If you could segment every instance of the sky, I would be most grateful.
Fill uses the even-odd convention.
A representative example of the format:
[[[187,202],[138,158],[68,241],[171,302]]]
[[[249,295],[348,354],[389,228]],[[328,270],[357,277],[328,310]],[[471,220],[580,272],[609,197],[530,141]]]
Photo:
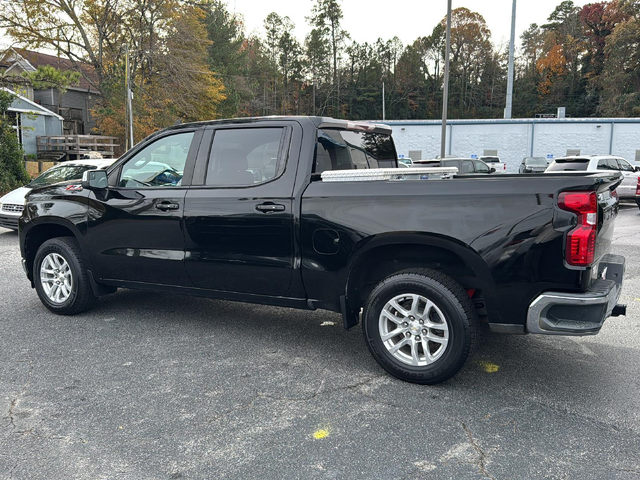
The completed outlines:
[[[350,33],[351,38],[359,42],[374,42],[380,37],[387,39],[398,36],[404,45],[411,44],[417,37],[429,35],[437,23],[446,16],[447,0],[342,0],[343,16],[343,26]],[[296,35],[301,41],[310,29],[305,19],[310,13],[313,0],[226,0],[230,10],[240,13],[244,16],[247,33],[262,33],[263,20],[269,13],[274,11],[282,16],[289,16],[296,26]],[[509,43],[512,6],[512,0],[452,0],[452,8],[466,7],[483,15],[492,33],[492,42],[497,45]],[[516,38],[533,23],[543,24],[561,0],[518,0],[516,14]],[[580,7],[597,0],[574,0],[574,4]]]
[[[447,0],[342,0],[343,17],[343,26],[350,34],[352,39],[360,43],[367,42],[373,43],[380,37],[386,40],[398,36],[405,45],[412,43],[417,37],[429,35],[435,26],[446,14]],[[263,31],[263,21],[270,12],[275,12],[282,16],[289,16],[296,26],[295,35],[302,41],[310,29],[305,17],[309,15],[314,0],[226,0],[229,9],[243,15],[247,34],[254,33],[261,35]],[[509,43],[512,0],[453,0],[452,8],[466,7],[483,15],[492,33],[492,42],[498,46]],[[532,23],[543,24],[561,0],[519,0],[517,5],[516,20],[516,34],[517,38]],[[9,40],[0,31],[0,46],[9,44]],[[595,0],[574,0],[575,4],[580,7]]]

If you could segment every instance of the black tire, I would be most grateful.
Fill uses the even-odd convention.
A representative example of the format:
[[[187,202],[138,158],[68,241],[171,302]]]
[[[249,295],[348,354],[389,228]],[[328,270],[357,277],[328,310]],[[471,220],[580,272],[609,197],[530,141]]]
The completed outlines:
[[[394,274],[381,282],[372,290],[364,310],[363,331],[366,343],[375,360],[390,374],[402,380],[420,384],[437,384],[450,378],[460,370],[472,353],[476,339],[477,317],[474,305],[463,288],[450,277],[438,271],[426,269],[415,269]],[[417,294],[433,302],[443,315],[448,327],[449,341],[444,351],[438,359],[427,365],[415,366],[404,363],[393,355],[383,342],[379,326],[380,318],[384,306],[395,297],[404,294]],[[424,347],[415,347],[417,351],[422,351],[424,356]],[[429,342],[426,347],[431,348]]]
[[[52,312],[63,315],[74,315],[88,310],[95,305],[97,298],[93,293],[79,245],[74,237],[57,237],[44,242],[37,251],[34,261],[33,275],[35,287],[38,295],[43,304]],[[69,265],[73,280],[70,294],[66,301],[59,303],[54,302],[46,295],[41,280],[41,269],[43,261],[51,253],[56,253],[64,258]]]

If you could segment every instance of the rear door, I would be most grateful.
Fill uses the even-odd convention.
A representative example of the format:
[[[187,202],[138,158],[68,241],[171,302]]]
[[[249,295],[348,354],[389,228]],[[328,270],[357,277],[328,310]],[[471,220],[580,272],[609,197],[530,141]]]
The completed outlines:
[[[266,121],[253,124],[224,125],[213,127],[206,133],[196,166],[193,184],[186,195],[185,214],[186,269],[196,287],[219,291],[274,296],[284,296],[288,291],[292,276],[294,257],[294,234],[293,191],[303,129],[297,122],[277,121]]]

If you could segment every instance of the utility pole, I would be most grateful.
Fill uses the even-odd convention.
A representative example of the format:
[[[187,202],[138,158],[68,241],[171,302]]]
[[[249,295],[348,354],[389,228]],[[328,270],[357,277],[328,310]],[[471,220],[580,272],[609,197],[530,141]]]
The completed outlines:
[[[385,84],[386,83],[382,82],[382,120],[384,121],[386,120],[385,101]]]
[[[130,146],[129,145],[129,130],[128,125],[129,119],[128,110],[129,106],[128,75],[128,44],[125,44],[125,95],[126,93],[125,102],[125,151],[129,150]]]
[[[445,61],[444,70],[443,110],[442,119],[441,146],[441,152],[440,154],[441,158],[445,158],[446,154],[446,133],[447,111],[448,102],[449,80],[449,73],[451,33],[452,0],[448,0],[447,14],[446,35]]]
[[[125,73],[126,95],[126,112],[128,112],[127,119],[125,123],[125,128],[128,122],[128,142],[127,149],[132,148],[135,144],[133,129],[132,97],[133,97],[131,89],[131,82],[129,62],[129,53],[128,42],[125,46]]]
[[[513,0],[512,11],[511,32],[509,50],[508,77],[506,100],[506,106],[504,112],[504,119],[511,119],[512,117],[513,84],[514,80],[514,55],[515,33],[516,9],[516,0]]]

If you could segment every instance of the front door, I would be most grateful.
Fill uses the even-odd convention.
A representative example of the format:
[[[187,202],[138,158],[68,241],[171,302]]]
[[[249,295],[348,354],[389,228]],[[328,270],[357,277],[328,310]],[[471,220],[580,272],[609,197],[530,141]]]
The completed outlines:
[[[89,239],[94,262],[99,279],[167,285],[192,286],[184,266],[184,237],[182,225],[185,198],[187,190],[185,172],[192,168],[201,133],[194,131],[177,131],[153,139],[135,153],[118,168],[110,173],[109,188],[91,193],[89,205]]]
[[[188,191],[185,203],[186,268],[195,286],[201,288],[220,291],[273,296],[286,296],[291,281],[294,264],[294,242],[293,193],[298,156],[287,162],[290,152],[299,151],[299,144],[292,148],[291,135],[296,128],[296,138],[301,138],[302,130],[297,122],[264,121],[251,125],[228,125],[215,128],[210,153],[206,158],[199,155],[193,186]],[[200,170],[203,178],[196,179]]]

